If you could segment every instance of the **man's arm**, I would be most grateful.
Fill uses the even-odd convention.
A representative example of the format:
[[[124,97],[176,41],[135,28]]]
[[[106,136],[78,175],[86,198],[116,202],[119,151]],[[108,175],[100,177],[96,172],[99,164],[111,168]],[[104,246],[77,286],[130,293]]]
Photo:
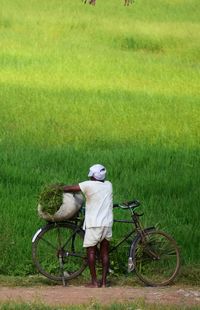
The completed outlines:
[[[80,192],[81,190],[79,185],[69,185],[71,186],[64,185],[66,186],[62,186],[63,191],[66,192]]]

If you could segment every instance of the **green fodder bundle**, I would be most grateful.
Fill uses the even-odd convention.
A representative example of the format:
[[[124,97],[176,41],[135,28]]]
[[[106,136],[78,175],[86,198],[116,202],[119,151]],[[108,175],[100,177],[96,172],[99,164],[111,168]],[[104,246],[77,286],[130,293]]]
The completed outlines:
[[[61,186],[64,184],[54,184],[45,186],[41,193],[39,197],[38,206],[38,216],[47,221],[54,221],[52,222],[60,221],[64,221],[68,219],[72,219],[73,217],[77,215],[79,210],[83,204],[84,200],[83,196],[81,192],[75,193],[64,193]]]
[[[59,183],[61,184],[54,184],[46,185],[42,190],[39,196],[38,203],[41,207],[41,211],[45,213],[47,213],[53,215],[58,211],[63,202],[63,191],[60,187],[64,184]]]

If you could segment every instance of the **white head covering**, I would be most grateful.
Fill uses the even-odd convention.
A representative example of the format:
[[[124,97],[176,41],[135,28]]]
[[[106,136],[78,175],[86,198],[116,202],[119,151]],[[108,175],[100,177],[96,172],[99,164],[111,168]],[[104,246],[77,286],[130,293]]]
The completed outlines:
[[[101,181],[105,179],[106,173],[106,169],[103,165],[99,164],[96,164],[90,167],[88,177],[94,177],[96,179]]]

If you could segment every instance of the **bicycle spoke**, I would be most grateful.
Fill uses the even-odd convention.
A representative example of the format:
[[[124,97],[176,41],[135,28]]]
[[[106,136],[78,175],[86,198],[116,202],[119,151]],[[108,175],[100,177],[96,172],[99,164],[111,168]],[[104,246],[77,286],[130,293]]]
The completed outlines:
[[[51,247],[53,248],[51,249],[57,250],[57,248],[51,243],[47,240],[44,238],[42,237],[39,239],[43,241]]]
[[[60,280],[64,281],[63,277],[66,279],[75,277],[82,272],[85,267],[87,263],[86,258],[85,251],[83,247],[83,235],[79,229],[79,233],[75,230],[75,226],[63,223],[56,226],[51,226],[45,231],[40,234],[36,239],[33,245],[33,257],[37,267],[40,272],[46,276],[54,280]]]
[[[170,282],[175,276],[177,272],[179,264],[179,255],[178,250],[174,241],[164,233],[155,231],[147,233],[144,239],[139,241],[135,252],[135,258],[136,272],[140,279],[146,283],[152,285],[164,285]]]

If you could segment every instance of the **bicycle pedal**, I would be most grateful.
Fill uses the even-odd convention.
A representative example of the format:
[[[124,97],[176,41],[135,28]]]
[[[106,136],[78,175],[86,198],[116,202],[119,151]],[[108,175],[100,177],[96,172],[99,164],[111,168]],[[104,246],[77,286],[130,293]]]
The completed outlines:
[[[129,273],[133,271],[135,267],[133,261],[132,257],[129,257],[128,262],[128,271]]]
[[[114,274],[114,270],[110,268],[109,267],[108,271],[110,274]]]

